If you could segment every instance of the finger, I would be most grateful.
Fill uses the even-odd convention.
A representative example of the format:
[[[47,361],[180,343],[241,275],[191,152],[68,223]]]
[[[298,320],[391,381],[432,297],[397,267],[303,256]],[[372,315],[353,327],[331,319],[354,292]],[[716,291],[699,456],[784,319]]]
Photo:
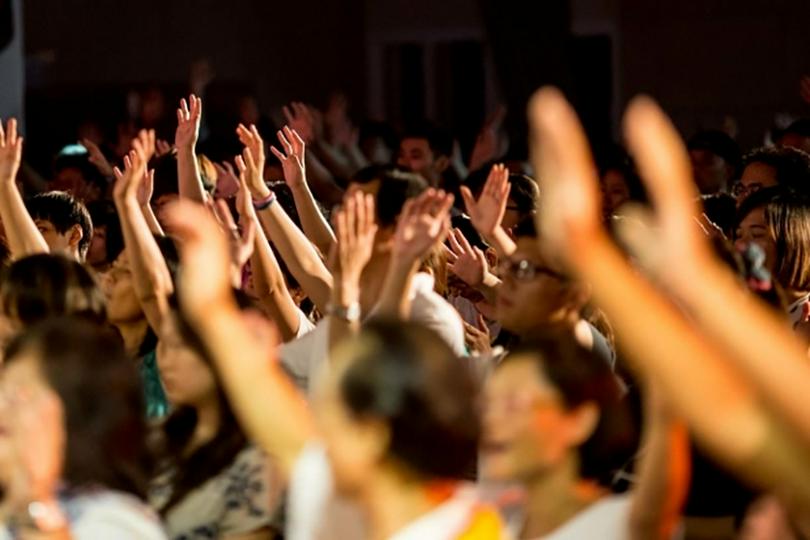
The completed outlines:
[[[252,170],[256,169],[256,164],[252,153],[250,148],[246,147],[243,151],[243,155],[244,161],[248,168]]]
[[[243,158],[241,155],[237,155],[235,158],[236,165],[239,172],[241,174],[245,173],[247,167]]]
[[[217,199],[214,204],[214,210],[228,232],[235,233],[237,228],[229,207],[224,199]]]
[[[642,181],[646,187],[654,206],[664,219],[670,218],[686,220],[697,214],[697,191],[691,179],[691,167],[687,152],[677,132],[667,117],[653,101],[646,97],[639,97],[632,101],[625,115],[624,130],[628,145],[637,163]]]
[[[192,94],[190,97],[191,102],[191,106],[190,117],[192,120],[196,120],[200,118],[201,114],[202,104],[200,98]]]
[[[448,235],[448,239],[447,240],[453,253],[459,256],[464,254],[464,250],[462,246],[459,242],[456,234],[455,234],[458,229],[455,229],[453,234]]]
[[[288,123],[292,123],[295,121],[295,117],[292,112],[288,106],[283,106],[282,109],[283,114],[285,118]]]
[[[356,224],[357,220],[357,199],[356,195],[348,198],[346,202],[346,219],[347,233],[352,241],[353,242],[357,236]]]
[[[469,187],[465,186],[461,186],[460,190],[465,207],[466,212],[468,215],[472,215],[476,206],[476,202]]]
[[[443,219],[447,219],[448,217],[454,201],[454,195],[446,192],[438,201],[438,208],[436,214],[437,217]]]
[[[482,314],[478,313],[476,320],[477,327],[482,333],[486,333],[488,330],[486,323]]]
[[[341,208],[335,215],[335,226],[337,239],[340,247],[343,251],[349,247],[347,224],[347,218],[345,209]]]
[[[123,176],[123,174],[120,169],[116,166],[113,167],[113,172],[115,177],[117,181],[121,179]]]
[[[302,151],[305,147],[305,142],[299,134],[295,129],[290,129],[290,130],[294,144],[297,145]]]
[[[271,153],[279,159],[282,163],[287,160],[287,157],[280,151],[274,146],[270,146]]]
[[[187,121],[190,117],[190,113],[187,102],[185,98],[181,98],[180,107],[180,111],[182,115],[182,119],[183,121]]]
[[[9,145],[14,145],[17,141],[17,121],[14,117],[8,120],[8,130],[6,136],[6,140]]]
[[[460,229],[456,228],[453,232],[462,248],[466,253],[472,254],[473,250],[471,246],[466,238]]]
[[[367,232],[368,226],[366,212],[366,205],[365,194],[359,191],[355,194],[356,202],[356,226],[358,235],[364,237]]]
[[[375,203],[374,196],[370,194],[366,194],[364,198],[365,200],[365,210],[366,228],[370,234],[375,234],[377,227],[376,222],[375,207]]]
[[[288,156],[293,154],[293,148],[291,144],[285,135],[285,133],[282,129],[277,132],[277,137],[279,141],[282,145],[285,151]]]
[[[473,253],[475,257],[478,261],[481,266],[486,269],[488,264],[485,253],[479,248],[474,246],[473,249]]]
[[[0,120],[0,146],[5,146],[6,142],[5,131],[3,125],[2,120]]]
[[[447,258],[448,268],[449,270],[454,272],[452,264],[457,262],[458,257],[446,244],[442,244],[443,250]],[[452,234],[448,236],[448,242],[452,238]]]
[[[263,140],[256,126],[257,125],[251,124],[250,128],[250,132],[253,138],[256,142],[258,144],[263,144]]]

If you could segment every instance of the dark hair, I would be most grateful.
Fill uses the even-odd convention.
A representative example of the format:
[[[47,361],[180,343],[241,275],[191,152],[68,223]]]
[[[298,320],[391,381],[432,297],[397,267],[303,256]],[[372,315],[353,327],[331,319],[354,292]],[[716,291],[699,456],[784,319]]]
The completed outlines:
[[[619,172],[628,188],[630,200],[635,202],[646,203],[648,199],[646,191],[638,174],[635,163],[632,158],[622,146],[614,143],[611,143],[598,150],[595,157],[599,173],[600,179],[603,179],[606,174],[611,171]]]
[[[687,144],[688,150],[705,150],[720,157],[736,171],[739,169],[741,160],[741,152],[737,143],[727,134],[718,130],[704,130],[696,133],[688,140]]]
[[[538,234],[534,218],[533,216],[527,216],[520,220],[517,225],[513,228],[512,233],[515,238],[531,238],[535,239],[538,238]]]
[[[808,193],[810,190],[810,155],[800,150],[789,147],[761,147],[751,151],[743,157],[743,168],[753,163],[761,163],[772,167],[775,171],[777,184]]]
[[[77,224],[81,227],[82,237],[78,245],[79,253],[83,259],[91,242],[93,231],[92,221],[85,205],[67,192],[59,191],[50,191],[33,196],[25,202],[27,210],[33,220],[42,220],[50,222],[59,234],[64,234]]]
[[[801,137],[810,138],[810,119],[806,118],[799,118],[791,123],[788,127],[779,132],[777,138],[780,139],[786,135],[793,134]]]
[[[5,363],[10,364],[26,353],[32,352],[38,356],[42,371],[49,384],[59,396],[64,408],[66,443],[62,477],[70,489],[93,488],[101,485],[108,489],[128,492],[143,497],[146,488],[148,463],[142,390],[136,366],[127,356],[120,337],[112,330],[79,318],[54,318],[30,327],[14,338],[5,349]]]
[[[77,153],[69,152],[64,152],[69,148],[77,148],[74,146],[66,148],[55,156],[53,163],[53,171],[56,175],[63,170],[68,169],[75,169],[79,171],[86,182],[99,188],[102,192],[106,189],[107,183],[104,177],[94,165],[89,160],[89,153],[86,151]],[[107,155],[108,159],[111,156]]]
[[[376,198],[375,205],[378,223],[381,227],[385,227],[394,225],[406,201],[410,198],[417,196],[428,187],[426,182],[420,175],[389,165],[372,165],[361,170],[352,177],[351,182],[363,185],[379,180],[379,188]]]
[[[386,122],[374,121],[369,120],[360,124],[359,133],[359,141],[377,138],[383,141],[386,147],[395,152],[397,148],[398,138],[396,132],[392,126]]]
[[[718,226],[726,236],[732,236],[736,218],[736,202],[733,196],[726,193],[714,193],[716,194],[701,195],[700,198],[704,212],[711,222]]]
[[[354,417],[376,419],[386,422],[390,430],[390,441],[387,454],[420,476],[430,478],[466,478],[475,465],[480,427],[474,403],[477,389],[471,375],[443,340],[428,328],[409,322],[376,319],[365,324],[360,335],[343,345],[349,350],[355,350],[353,360],[342,377],[340,389],[342,399]]]
[[[770,233],[775,245],[774,277],[783,288],[804,291],[810,290],[810,196],[777,186],[756,191],[744,200],[738,211],[735,230],[747,215],[757,208],[764,208],[765,217]]]
[[[591,479],[606,487],[611,486],[617,473],[632,459],[638,444],[638,429],[633,419],[629,404],[623,399],[621,384],[607,363],[592,352],[579,345],[574,337],[568,334],[549,334],[520,344],[503,360],[501,366],[517,359],[532,359],[540,374],[546,377],[559,392],[566,408],[572,409],[587,403],[594,403],[599,408],[599,419],[591,436],[578,448],[579,460],[579,474],[583,478]]]
[[[188,322],[179,308],[177,296],[173,294],[169,299],[169,303],[177,322],[178,329],[184,343],[200,357],[212,370],[217,390],[220,420],[217,432],[212,439],[194,450],[191,454],[186,454],[186,448],[194,433],[198,420],[196,410],[190,406],[178,406],[161,425],[161,436],[163,444],[160,468],[161,472],[171,472],[172,489],[170,498],[160,510],[164,516],[192,491],[227,468],[248,443],[247,439],[236,418],[220,382],[209,352],[196,332]],[[240,293],[236,295],[239,305],[243,308],[249,305],[245,299],[245,295]]]
[[[176,152],[174,151],[153,160],[154,176],[154,190],[152,200],[154,201],[165,195],[175,195],[179,194],[179,184],[177,166]]]
[[[4,313],[19,320],[23,325],[27,326],[48,318],[68,315],[80,317],[100,324],[106,322],[106,308],[104,295],[93,278],[83,265],[66,256],[58,254],[37,254],[15,261],[5,272],[0,290],[0,296]]]
[[[427,141],[430,148],[434,155],[448,157],[452,156],[454,140],[451,134],[443,129],[428,121],[422,121],[406,127],[399,141],[406,139],[423,139]]]
[[[120,220],[113,204],[108,201],[94,201],[87,204],[87,209],[95,230],[105,226],[106,232],[106,243],[105,260],[109,263],[115,260],[124,248],[124,243],[121,228]]]

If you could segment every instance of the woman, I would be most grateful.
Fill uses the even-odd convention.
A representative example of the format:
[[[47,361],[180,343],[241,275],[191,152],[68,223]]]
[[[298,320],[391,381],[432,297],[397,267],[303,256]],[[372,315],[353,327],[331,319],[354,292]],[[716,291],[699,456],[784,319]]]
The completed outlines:
[[[0,381],[0,417],[2,424],[0,447],[3,451],[4,524],[0,530],[0,538],[18,537],[44,539],[94,539],[98,538],[147,539],[165,538],[158,519],[139,499],[144,492],[148,462],[144,445],[146,430],[142,414],[142,399],[134,366],[127,359],[118,337],[110,330],[81,319],[55,318],[33,326],[15,338],[6,349],[5,364]]]
[[[178,539],[194,538],[261,539],[274,537],[271,522],[280,494],[280,482],[267,457],[247,440],[236,420],[201,342],[173,309],[163,321],[157,355],[160,372],[167,396],[174,409],[161,426],[162,459],[150,492],[150,500],[163,517],[170,537]],[[244,296],[240,296],[245,307],[249,306]]]
[[[774,277],[785,293],[790,321],[794,328],[810,318],[810,199],[797,193],[776,187],[761,189],[747,197],[740,207],[735,228],[735,242],[739,250],[744,250],[747,244],[757,244],[765,254],[765,267]]]
[[[526,492],[526,501],[517,515],[509,516],[515,537],[552,539],[585,538],[623,539],[629,537],[631,498],[625,495],[612,495],[611,486],[618,473],[632,458],[637,443],[636,432],[628,404],[623,400],[620,384],[605,362],[576,343],[574,337],[567,334],[520,345],[496,368],[487,382],[484,397],[482,460],[483,478],[488,481],[518,483]]]

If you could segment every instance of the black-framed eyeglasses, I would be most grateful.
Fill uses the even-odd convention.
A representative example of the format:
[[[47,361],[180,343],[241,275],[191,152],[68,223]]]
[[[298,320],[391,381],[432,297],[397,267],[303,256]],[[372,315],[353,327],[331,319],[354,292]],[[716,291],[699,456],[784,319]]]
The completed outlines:
[[[731,195],[738,199],[746,197],[751,194],[761,189],[764,186],[760,183],[744,184],[739,180],[733,184],[731,190]]]
[[[562,274],[553,270],[546,266],[534,264],[533,262],[526,259],[515,260],[503,259],[498,266],[502,277],[509,275],[517,281],[530,281],[539,275],[546,275],[561,281],[567,281],[568,278]]]

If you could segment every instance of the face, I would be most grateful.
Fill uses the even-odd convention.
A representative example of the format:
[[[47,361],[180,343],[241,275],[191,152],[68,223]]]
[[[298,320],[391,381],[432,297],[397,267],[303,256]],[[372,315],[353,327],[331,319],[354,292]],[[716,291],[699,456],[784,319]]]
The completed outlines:
[[[421,175],[432,185],[437,185],[442,171],[441,169],[440,162],[436,157],[430,147],[427,139],[415,138],[406,138],[401,141],[397,161],[398,166],[408,169]]]
[[[738,250],[742,250],[750,243],[754,243],[761,247],[765,255],[765,266],[772,274],[774,270],[776,259],[776,248],[774,240],[771,236],[765,214],[765,209],[761,207],[753,210],[741,221],[739,226],[735,232],[735,246]]]
[[[784,135],[779,142],[780,146],[794,148],[810,154],[810,138],[793,133],[789,133]]]
[[[481,453],[484,478],[496,481],[527,481],[554,469],[567,460],[585,438],[590,435],[585,424],[590,407],[581,407],[570,411],[565,408],[562,398],[556,388],[538,369],[535,359],[518,357],[511,359],[496,369],[488,380],[484,390],[483,415],[483,439]]]
[[[324,372],[323,377],[317,381],[314,405],[315,418],[321,435],[326,446],[328,456],[335,479],[335,487],[339,493],[349,496],[357,495],[376,473],[383,458],[387,439],[384,429],[373,421],[361,421],[353,416],[340,397],[340,382],[352,360],[352,351],[345,345],[337,348],[332,358],[334,368]]]
[[[692,163],[694,177],[699,189],[702,194],[708,194],[720,192],[725,188],[728,182],[730,171],[724,159],[707,150],[698,149],[694,149],[689,151],[690,156]]]
[[[609,170],[605,174],[602,180],[605,200],[605,204],[611,213],[616,211],[619,207],[630,199],[630,192],[623,175],[619,171]]]
[[[552,270],[543,259],[535,238],[517,238],[517,251],[501,262],[501,274],[502,284],[499,288],[497,306],[497,318],[504,328],[520,335],[546,325],[563,322],[570,312],[571,287]],[[512,266],[512,272],[505,269],[506,265]],[[517,270],[518,266],[524,267],[523,273]]]
[[[502,221],[502,225],[505,230],[509,231],[517,225],[521,218],[521,214],[514,200],[509,198],[507,202],[506,210]]]
[[[83,197],[87,190],[87,182],[80,170],[76,168],[69,167],[61,170],[57,173],[50,186],[54,190],[66,191],[75,197]]]
[[[131,272],[126,251],[122,251],[109,270],[102,275],[101,286],[107,300],[108,319],[114,324],[126,322],[137,321],[143,317],[143,311],[133,285]]]
[[[157,352],[157,360],[161,378],[169,402],[176,405],[185,405],[194,406],[216,398],[216,385],[212,369],[191,348],[187,346],[179,332],[175,316],[164,317]]]
[[[36,227],[42,235],[51,252],[56,252],[70,254],[73,248],[72,243],[72,238],[75,232],[71,229],[63,233],[59,233],[51,222],[46,220],[37,219],[35,222]]]
[[[94,266],[103,265],[106,261],[107,254],[106,239],[107,229],[104,225],[94,227],[92,239],[86,255],[86,261],[89,265]]]
[[[777,185],[776,169],[769,165],[757,162],[753,162],[746,166],[737,185],[735,187],[734,194],[738,205],[749,195],[763,188],[775,186]]]

